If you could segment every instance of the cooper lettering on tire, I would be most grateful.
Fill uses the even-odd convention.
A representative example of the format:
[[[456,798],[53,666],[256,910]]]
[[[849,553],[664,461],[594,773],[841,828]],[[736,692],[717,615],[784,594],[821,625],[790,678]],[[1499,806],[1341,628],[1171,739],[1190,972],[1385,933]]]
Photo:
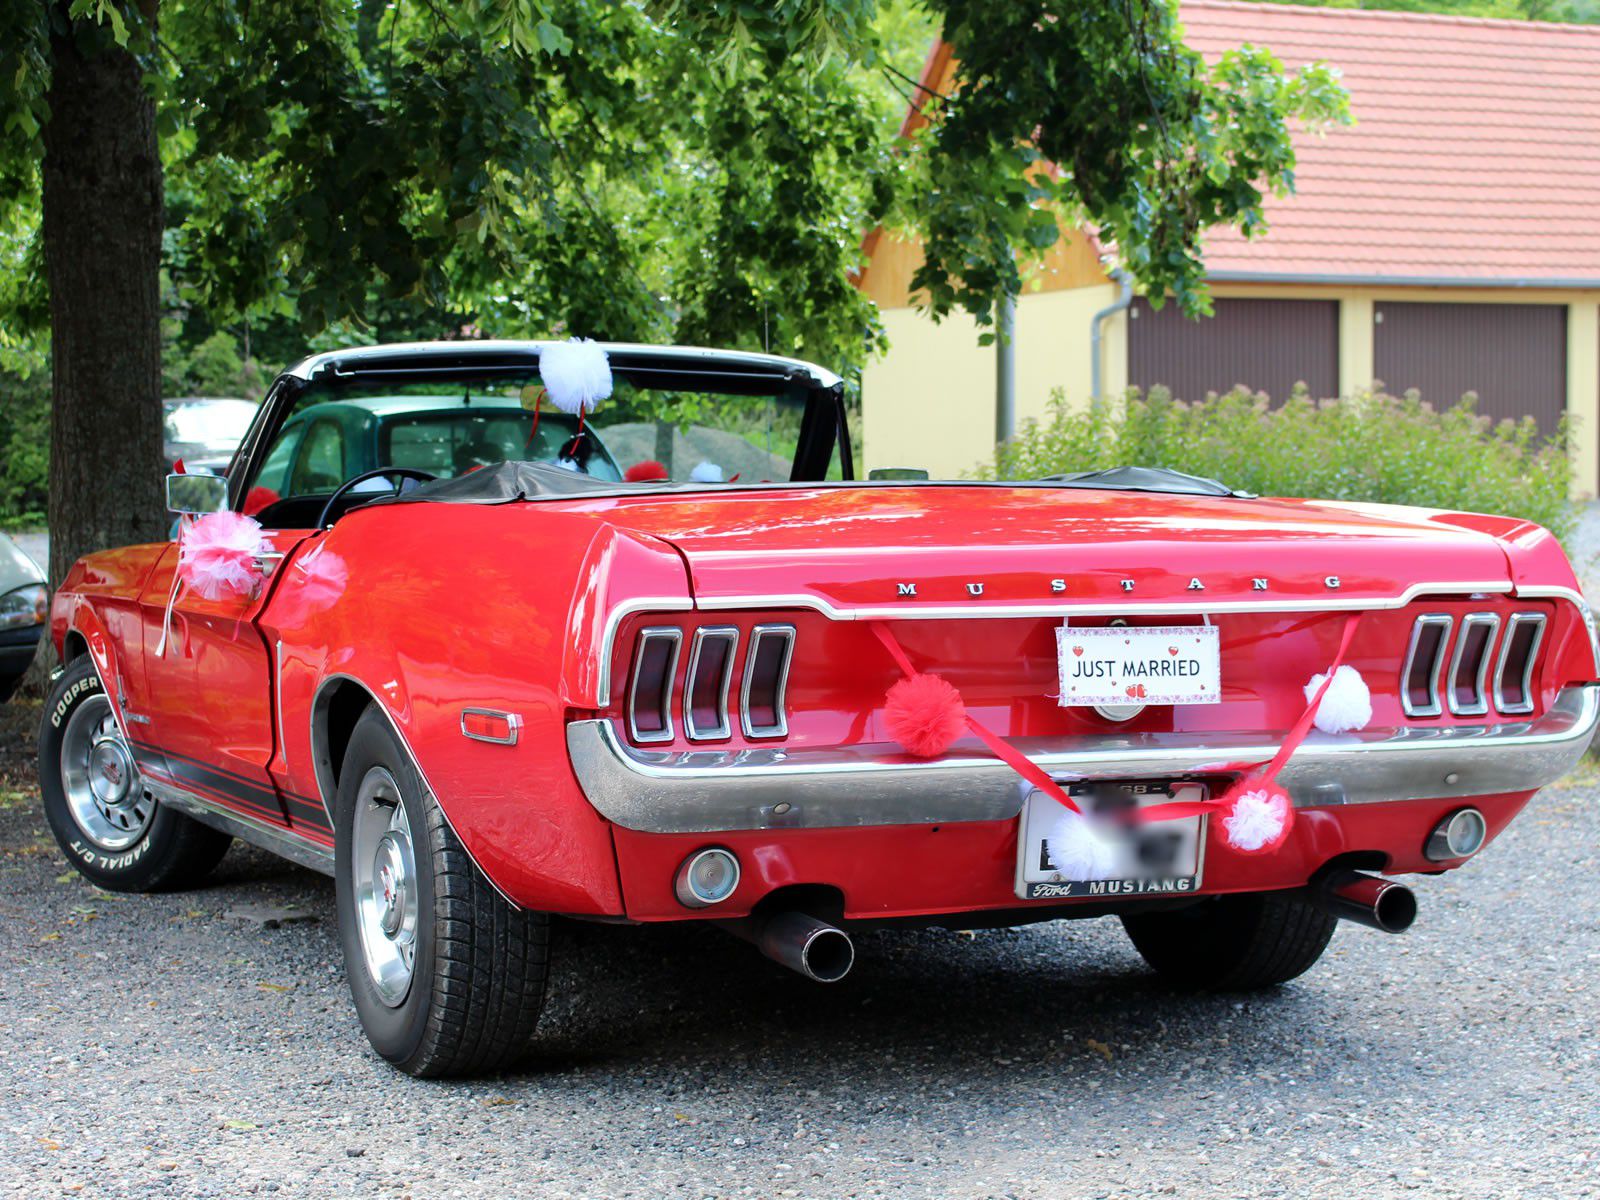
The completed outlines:
[[[223,857],[231,838],[161,804],[140,775],[134,754],[124,738],[94,665],[82,655],[60,677],[47,703],[39,737],[39,774],[46,818],[55,839],[74,867],[97,885],[112,890],[140,892],[185,887],[198,882]]]

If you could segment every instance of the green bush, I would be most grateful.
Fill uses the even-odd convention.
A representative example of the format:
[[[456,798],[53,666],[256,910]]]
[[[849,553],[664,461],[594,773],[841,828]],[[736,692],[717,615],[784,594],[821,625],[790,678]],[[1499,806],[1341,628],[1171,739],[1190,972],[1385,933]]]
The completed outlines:
[[[41,369],[23,375],[0,364],[0,529],[33,528],[45,524],[48,496],[48,463],[51,385],[48,372]]]
[[[1572,468],[1565,449],[1569,430],[1566,419],[1550,437],[1541,437],[1533,420],[1495,422],[1476,413],[1473,395],[1441,412],[1423,402],[1413,390],[1403,397],[1365,392],[1345,399],[1316,401],[1299,392],[1274,409],[1265,396],[1240,389],[1191,404],[1175,400],[1162,388],[1152,388],[1146,397],[1133,390],[1121,399],[1073,409],[1056,393],[1047,420],[1027,422],[1020,434],[997,449],[995,462],[981,472],[986,478],[1019,479],[1127,465],[1165,467],[1214,478],[1231,487],[1264,495],[1393,503],[1511,515],[1538,522],[1563,539],[1574,529],[1579,508],[1570,498]]]

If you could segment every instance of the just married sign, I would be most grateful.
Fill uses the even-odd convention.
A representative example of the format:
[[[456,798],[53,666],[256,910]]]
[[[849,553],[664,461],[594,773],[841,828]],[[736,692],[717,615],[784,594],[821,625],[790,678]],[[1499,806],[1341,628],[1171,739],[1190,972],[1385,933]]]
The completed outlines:
[[[1140,704],[1196,704],[1220,702],[1220,656],[1218,628],[1210,625],[1142,627],[1122,626],[1092,627],[1062,626],[1057,631],[1060,702],[1063,707]]]

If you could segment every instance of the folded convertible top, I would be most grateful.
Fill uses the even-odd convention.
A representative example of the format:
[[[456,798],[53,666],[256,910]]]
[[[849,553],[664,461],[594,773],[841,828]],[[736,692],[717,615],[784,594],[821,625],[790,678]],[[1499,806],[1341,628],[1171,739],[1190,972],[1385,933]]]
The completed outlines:
[[[565,469],[546,462],[504,461],[459,476],[425,483],[374,503],[403,503],[424,501],[470,503],[495,503],[549,496],[576,496],[619,492],[624,487],[617,482],[598,479],[578,471]]]
[[[638,495],[642,493],[707,492],[707,483],[657,480],[636,484],[600,479],[546,462],[509,461],[487,466],[458,477],[427,482],[398,494],[373,500],[370,504],[425,502],[500,503],[539,498],[620,495]],[[1059,475],[1028,481],[1005,481],[1001,487],[1059,487],[1214,496],[1242,495],[1215,480],[1161,468],[1121,467],[1107,470]],[[919,482],[910,486],[974,486],[978,481]],[[909,486],[900,481],[857,481],[850,486]],[[785,483],[737,485],[744,490],[797,486]]]

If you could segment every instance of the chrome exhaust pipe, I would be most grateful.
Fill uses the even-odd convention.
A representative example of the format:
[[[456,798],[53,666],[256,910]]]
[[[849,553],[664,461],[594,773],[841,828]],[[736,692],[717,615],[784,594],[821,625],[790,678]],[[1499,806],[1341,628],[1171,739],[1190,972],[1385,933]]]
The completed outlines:
[[[1418,912],[1416,896],[1410,888],[1390,880],[1347,869],[1337,869],[1315,880],[1308,890],[1311,902],[1328,913],[1387,933],[1402,933],[1413,924]]]
[[[852,938],[842,930],[801,912],[788,910],[763,917],[725,923],[725,928],[755,945],[765,956],[816,982],[833,983],[842,980],[852,968],[855,955]]]

